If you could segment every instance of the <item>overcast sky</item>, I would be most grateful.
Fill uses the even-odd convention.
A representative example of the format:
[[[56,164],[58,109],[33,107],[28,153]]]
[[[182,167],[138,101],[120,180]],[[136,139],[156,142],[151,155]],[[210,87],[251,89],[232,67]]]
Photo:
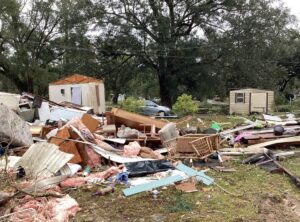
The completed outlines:
[[[300,22],[300,0],[282,0],[286,5],[288,7],[291,9],[291,13],[297,16],[297,17]]]

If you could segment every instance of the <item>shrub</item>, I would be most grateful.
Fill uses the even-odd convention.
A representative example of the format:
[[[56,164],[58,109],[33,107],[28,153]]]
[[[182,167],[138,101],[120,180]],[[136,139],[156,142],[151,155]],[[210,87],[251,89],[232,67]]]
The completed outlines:
[[[132,112],[140,112],[142,108],[143,104],[144,106],[144,101],[133,97],[129,97],[127,98],[123,101],[121,102],[120,107],[121,108],[127,111]]]
[[[182,95],[178,97],[176,102],[173,106],[172,108],[175,113],[179,116],[189,115],[191,114],[195,114],[198,110],[198,106],[196,102],[192,100],[192,96],[191,95],[183,94]]]

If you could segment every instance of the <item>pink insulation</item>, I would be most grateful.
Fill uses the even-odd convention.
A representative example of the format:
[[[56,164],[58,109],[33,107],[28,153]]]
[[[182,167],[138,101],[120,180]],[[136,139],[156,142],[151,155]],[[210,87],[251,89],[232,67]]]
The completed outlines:
[[[129,144],[124,146],[124,152],[123,156],[131,158],[136,157],[137,157],[140,152],[141,148],[141,147],[138,142],[134,141],[135,142],[130,142]]]
[[[68,195],[61,198],[56,198],[52,197],[48,198],[44,197],[40,198],[34,198],[30,196],[27,196],[20,201],[20,206],[15,207],[14,210],[15,214],[10,217],[10,221],[19,222],[40,222],[44,221],[55,222],[65,222],[69,221],[69,216],[75,216],[80,209],[78,204],[75,199],[72,198]]]

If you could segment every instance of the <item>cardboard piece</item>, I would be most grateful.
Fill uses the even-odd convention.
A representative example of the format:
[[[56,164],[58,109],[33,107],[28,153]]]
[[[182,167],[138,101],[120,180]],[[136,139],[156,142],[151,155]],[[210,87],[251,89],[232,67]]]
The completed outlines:
[[[187,193],[196,192],[198,191],[196,187],[196,183],[192,181],[193,182],[186,182],[178,184],[175,185],[176,189],[179,190],[180,190]]]

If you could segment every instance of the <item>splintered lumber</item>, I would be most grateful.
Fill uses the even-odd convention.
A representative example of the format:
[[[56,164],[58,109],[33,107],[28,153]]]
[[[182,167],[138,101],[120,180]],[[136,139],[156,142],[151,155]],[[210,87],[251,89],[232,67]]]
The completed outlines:
[[[287,145],[296,144],[300,144],[300,136],[294,136],[296,137],[283,138],[267,142],[257,144],[246,147],[249,148],[259,148],[271,146],[276,145]]]
[[[147,124],[156,125],[154,126],[158,129],[164,128],[163,127],[168,123],[166,122],[148,117],[134,113],[130,112],[117,108],[113,108],[111,112],[112,113],[114,117],[113,116],[116,125],[121,125],[123,124],[129,127],[134,128],[139,130],[143,130],[143,126],[140,124]]]

